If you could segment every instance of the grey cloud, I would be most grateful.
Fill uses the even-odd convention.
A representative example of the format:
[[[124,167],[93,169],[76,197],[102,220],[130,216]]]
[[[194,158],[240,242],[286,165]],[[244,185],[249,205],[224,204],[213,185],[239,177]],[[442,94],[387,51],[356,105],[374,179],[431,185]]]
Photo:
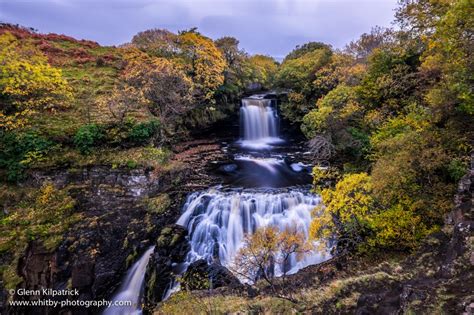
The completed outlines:
[[[397,0],[275,0],[146,0],[38,0],[34,1],[0,0],[0,20],[36,28],[43,32],[61,33],[76,37],[94,40],[105,45],[116,45],[130,40],[133,35],[140,31],[151,28],[166,28],[172,31],[177,31],[197,26],[201,32],[213,38],[229,35],[239,39],[243,48],[250,53],[260,53],[280,57],[284,56],[298,44],[313,40],[326,42],[336,47],[340,47],[376,25],[389,26],[393,18],[393,13]]]

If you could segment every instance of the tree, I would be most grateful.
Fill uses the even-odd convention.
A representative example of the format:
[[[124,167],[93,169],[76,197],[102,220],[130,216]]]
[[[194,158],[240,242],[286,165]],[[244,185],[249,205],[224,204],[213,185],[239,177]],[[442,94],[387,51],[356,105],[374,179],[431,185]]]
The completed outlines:
[[[405,116],[400,116],[386,122],[380,130],[372,135],[371,140],[374,161],[372,173],[374,194],[382,202],[387,205],[399,204],[406,210],[423,217],[423,221],[429,226],[441,224],[445,213],[451,209],[451,197],[454,192],[455,187],[450,180],[440,175],[448,173],[447,168],[453,158],[446,144],[449,140],[444,138],[442,132],[430,124],[427,118],[428,112],[415,108]]]
[[[275,82],[279,87],[291,90],[292,94],[289,94],[288,102],[284,103],[281,108],[283,116],[294,123],[301,122],[303,116],[307,114],[310,109],[310,105],[323,95],[329,91],[325,86],[312,84],[317,78],[318,71],[331,62],[332,51],[326,46],[322,46],[308,51],[304,49],[300,52],[293,54],[296,56],[289,58],[285,58],[284,62],[280,65],[279,69],[276,75]]]
[[[463,116],[467,113],[471,118],[474,114],[474,95],[473,91],[474,73],[474,53],[473,40],[474,18],[471,13],[474,9],[473,1],[461,0],[454,2],[444,14],[437,17],[433,34],[426,39],[428,48],[422,57],[422,71],[432,74],[438,74],[439,80],[428,92],[426,97],[430,106],[435,110],[438,120],[458,114]]]
[[[273,85],[276,73],[278,69],[278,65],[276,61],[271,57],[263,55],[257,55],[252,56],[248,58],[248,64],[251,70],[251,83],[259,83],[264,87],[269,88]]]
[[[206,101],[212,100],[215,92],[224,82],[224,71],[226,66],[226,62],[222,54],[211,39],[203,36],[196,32],[188,31],[178,35],[177,41],[179,49],[178,56],[178,61],[194,83],[194,89],[195,95],[199,100]]]
[[[47,62],[45,57],[32,45],[20,43],[11,33],[6,33],[0,36],[0,101],[2,106],[0,109],[0,128],[10,130],[25,127],[28,123],[29,118],[39,111],[48,110],[52,112],[61,108],[67,107],[72,98],[72,92],[67,82],[62,76],[61,70],[51,67]]]
[[[283,287],[285,286],[286,276],[289,269],[289,263],[293,257],[298,261],[307,253],[313,249],[312,243],[308,242],[302,231],[300,231],[296,225],[290,225],[281,230],[272,226],[258,228],[254,233],[249,235],[245,238],[243,247],[238,252],[233,262],[231,270],[235,272],[240,276],[253,283],[262,278],[271,288],[274,293],[277,293],[277,288],[274,281],[275,275],[275,266],[279,266],[283,277]],[[287,294],[282,292],[282,297]]]
[[[368,232],[369,224],[368,218],[375,210],[376,203],[372,195],[372,182],[370,176],[365,173],[345,175],[336,185],[334,189],[323,189],[321,193],[322,201],[321,205],[317,206],[315,210],[315,218],[311,223],[310,233],[313,238],[318,239],[327,240],[334,237],[338,240],[338,245],[339,249],[353,249],[364,241]]]
[[[299,47],[299,45],[294,49],[285,57],[284,62],[288,61],[292,59],[297,59],[308,53],[312,52],[316,50],[331,50],[330,46],[324,43],[320,42],[308,42]]]
[[[233,68],[237,64],[241,62],[241,58],[245,56],[244,52],[239,49],[239,42],[235,37],[226,36],[216,40],[215,43],[216,47],[221,51],[224,57],[229,68]]]
[[[313,145],[313,149],[321,153],[325,152],[328,153],[327,149],[333,146],[338,159],[345,161],[358,162],[367,152],[369,141],[368,136],[364,130],[362,121],[364,110],[358,101],[354,88],[344,84],[340,84],[324,96],[318,100],[316,109],[311,110],[308,114],[303,117],[303,122],[300,128],[308,139],[318,139],[317,143],[327,150],[321,150]],[[324,139],[329,142],[329,146],[321,141]]]
[[[118,125],[122,125],[133,111],[143,107],[144,101],[139,92],[136,88],[125,84],[121,84],[114,87],[110,94],[98,98],[97,103],[99,107],[105,109],[110,116],[112,122]]]
[[[224,72],[224,82],[222,87],[220,87],[220,96],[227,99],[229,97],[236,100],[240,97],[241,93],[246,87],[249,84],[251,76],[251,71],[247,54],[238,47],[239,41],[235,38],[226,36],[218,39],[215,42],[216,47],[221,51],[226,61],[226,66]]]
[[[346,46],[344,50],[359,60],[363,62],[367,60],[368,56],[377,48],[381,47],[385,44],[393,42],[393,31],[390,29],[388,29],[377,26],[377,27],[372,28],[371,32],[362,34],[357,41],[352,41]]]
[[[159,118],[161,125],[165,128],[159,129],[163,132],[172,132],[171,128],[176,125],[176,119],[188,111],[191,107],[193,103],[192,95],[193,91],[193,84],[191,80],[179,67],[169,60],[161,58],[155,58],[150,64],[146,63],[132,63],[126,70],[125,81],[131,90],[130,95],[134,95],[132,100],[137,100],[147,107],[151,113]],[[162,139],[167,139],[166,135],[162,133]],[[126,101],[131,99],[125,98]]]
[[[136,47],[141,50],[149,53],[154,56],[160,57],[164,57],[169,58],[173,56],[177,53],[177,35],[167,30],[163,29],[152,29],[137,33],[132,39],[132,44]]]

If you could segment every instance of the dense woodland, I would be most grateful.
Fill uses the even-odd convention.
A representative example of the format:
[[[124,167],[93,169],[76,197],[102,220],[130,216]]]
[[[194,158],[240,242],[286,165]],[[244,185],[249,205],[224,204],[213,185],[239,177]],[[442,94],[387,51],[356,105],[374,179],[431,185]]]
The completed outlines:
[[[242,95],[250,90],[273,90],[289,92],[280,107],[281,115],[306,137],[316,166],[313,171],[314,191],[322,196],[324,206],[315,209],[311,237],[329,241],[338,240],[337,253],[357,253],[371,256],[393,251],[408,253],[416,249],[426,236],[441,229],[445,215],[453,208],[453,198],[458,182],[468,169],[473,139],[474,87],[474,3],[469,0],[419,0],[401,2],[396,12],[396,26],[392,29],[376,27],[340,50],[318,41],[297,46],[280,64],[267,55],[250,55],[240,48],[238,39],[228,37],[212,40],[194,28],[176,33],[156,28],[136,34],[130,42],[119,47],[103,47],[94,42],[53,34],[42,34],[32,29],[8,24],[0,24],[0,137],[1,211],[0,254],[10,258],[0,260],[4,287],[13,287],[22,281],[15,273],[17,261],[30,240],[41,240],[51,249],[58,245],[64,232],[81,218],[78,214],[71,215],[75,200],[66,192],[48,184],[39,189],[24,188],[21,184],[33,170],[108,165],[113,168],[152,168],[158,173],[164,169],[184,167],[171,158],[173,146],[235,113]]]

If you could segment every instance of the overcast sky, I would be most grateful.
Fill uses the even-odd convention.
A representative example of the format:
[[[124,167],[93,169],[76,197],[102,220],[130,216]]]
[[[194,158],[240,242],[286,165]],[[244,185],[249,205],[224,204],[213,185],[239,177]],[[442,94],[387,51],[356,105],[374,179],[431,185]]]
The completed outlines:
[[[52,32],[65,34],[81,39],[90,39],[105,45],[116,45],[130,41],[133,35],[140,31],[152,28],[165,28],[175,32],[197,26],[200,32],[214,39],[227,35],[236,37],[247,52],[265,54],[281,59],[297,45],[310,41],[322,41],[339,48],[375,26],[390,26],[393,18],[397,0],[127,0],[0,0],[0,21],[19,24],[35,28],[44,33]]]

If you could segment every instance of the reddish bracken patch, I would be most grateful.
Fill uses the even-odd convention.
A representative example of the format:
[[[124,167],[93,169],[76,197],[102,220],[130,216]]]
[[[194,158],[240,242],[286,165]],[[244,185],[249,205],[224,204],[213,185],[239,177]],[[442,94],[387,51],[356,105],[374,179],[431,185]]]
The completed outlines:
[[[28,28],[17,25],[6,23],[0,23],[0,34],[8,32],[12,33],[16,37],[20,39],[28,38],[41,39],[52,41],[67,41],[79,44],[86,47],[91,48],[99,47],[99,44],[96,42],[88,40],[78,40],[73,38],[69,36],[52,33],[46,34],[37,33],[33,28]]]

